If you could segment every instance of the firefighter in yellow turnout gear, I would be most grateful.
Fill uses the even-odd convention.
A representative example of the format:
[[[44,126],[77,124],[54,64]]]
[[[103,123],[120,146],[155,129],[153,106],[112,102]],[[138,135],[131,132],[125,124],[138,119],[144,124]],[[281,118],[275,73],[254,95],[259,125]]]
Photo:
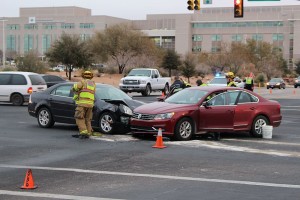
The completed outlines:
[[[80,135],[78,137],[82,139],[87,138],[92,135],[93,130],[91,124],[92,117],[93,115],[92,111],[94,106],[95,94],[96,87],[95,83],[92,79],[93,77],[93,73],[89,71],[84,71],[82,75],[83,80],[74,84],[72,89],[74,93],[74,97],[73,98],[75,101],[77,105],[75,112],[75,115],[76,123],[79,129]]]

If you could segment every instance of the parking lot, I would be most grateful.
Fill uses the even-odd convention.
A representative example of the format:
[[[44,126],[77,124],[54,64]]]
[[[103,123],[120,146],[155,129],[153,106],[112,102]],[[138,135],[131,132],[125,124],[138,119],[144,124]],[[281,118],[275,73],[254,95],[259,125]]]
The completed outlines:
[[[28,115],[26,106],[16,107],[9,104],[1,104],[0,133],[1,160],[0,165],[0,199],[144,199],[216,199],[299,199],[300,193],[300,177],[299,173],[300,155],[299,115],[300,111],[300,89],[288,88],[284,90],[268,90],[261,88],[255,92],[270,99],[274,99],[280,102],[283,117],[282,124],[273,130],[273,139],[259,139],[250,137],[247,133],[222,133],[220,141],[215,141],[208,137],[198,137],[190,141],[171,141],[164,137],[165,150],[152,148],[155,142],[154,137],[138,138],[134,137],[129,133],[124,135],[118,134],[95,137],[89,140],[80,140],[70,136],[77,133],[77,127],[72,125],[58,124],[48,130],[38,127],[36,120]],[[24,179],[27,169],[32,169],[34,180],[38,188],[30,191],[25,191],[18,188],[24,183]],[[155,93],[148,97],[143,97],[139,94],[130,94],[135,99],[147,102],[153,102],[161,94]]]

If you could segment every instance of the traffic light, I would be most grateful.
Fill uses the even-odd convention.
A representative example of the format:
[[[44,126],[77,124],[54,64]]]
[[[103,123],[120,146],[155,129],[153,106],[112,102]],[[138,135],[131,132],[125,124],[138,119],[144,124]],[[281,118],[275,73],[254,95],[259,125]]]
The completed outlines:
[[[200,10],[200,0],[194,0],[194,10]]]
[[[188,0],[187,2],[188,6],[187,9],[190,10],[194,10],[194,4],[193,0]]]
[[[234,17],[237,18],[242,18],[243,16],[243,8],[244,10],[243,4],[243,0],[234,0]]]

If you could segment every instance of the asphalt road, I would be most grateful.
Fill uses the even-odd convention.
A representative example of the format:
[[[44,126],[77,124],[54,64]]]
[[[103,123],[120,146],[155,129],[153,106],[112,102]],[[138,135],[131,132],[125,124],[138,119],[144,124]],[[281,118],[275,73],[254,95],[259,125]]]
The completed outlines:
[[[209,138],[197,138],[192,141],[184,142],[164,140],[165,149],[156,149],[151,147],[155,142],[155,138],[135,138],[130,135],[106,135],[100,138],[80,140],[70,136],[78,131],[75,125],[56,124],[53,128],[45,129],[38,127],[36,119],[28,115],[26,106],[16,107],[6,104],[0,104],[0,196],[0,200],[51,199],[125,199],[144,200],[161,199],[165,200],[216,199],[228,200],[237,199],[279,199],[300,200],[300,194],[300,131],[299,127],[300,117],[300,88],[296,92],[291,88],[284,90],[273,90],[271,95],[269,90],[261,89],[259,94],[279,101],[282,107],[283,121],[280,127],[274,129],[272,140],[251,138],[247,133],[235,134],[222,134],[222,141],[214,141]],[[34,190],[23,190],[18,187],[23,186],[27,169],[32,169],[34,181],[38,188]],[[159,93],[144,98],[138,94],[131,94],[134,98],[147,102],[154,101]]]

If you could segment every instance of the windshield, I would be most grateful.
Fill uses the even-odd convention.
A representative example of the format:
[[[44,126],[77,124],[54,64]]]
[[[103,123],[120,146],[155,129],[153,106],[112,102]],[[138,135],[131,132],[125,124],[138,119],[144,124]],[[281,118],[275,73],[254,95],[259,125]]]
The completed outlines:
[[[224,76],[224,78],[215,78],[210,81],[209,84],[223,84],[227,85],[227,80]]]
[[[129,74],[127,75],[130,76],[143,76],[150,77],[151,75],[151,71],[149,70],[140,69],[136,70],[131,70]]]
[[[274,78],[269,81],[271,82],[280,82],[282,80],[278,78]]]
[[[165,100],[165,102],[177,104],[195,104],[199,102],[201,98],[205,96],[207,93],[207,91],[198,90],[192,89],[184,89],[180,91],[171,96]]]
[[[104,85],[97,85],[96,90],[96,95],[97,99],[108,100],[121,100],[126,99],[131,100],[131,96],[130,98],[127,94],[120,90],[112,86]]]

